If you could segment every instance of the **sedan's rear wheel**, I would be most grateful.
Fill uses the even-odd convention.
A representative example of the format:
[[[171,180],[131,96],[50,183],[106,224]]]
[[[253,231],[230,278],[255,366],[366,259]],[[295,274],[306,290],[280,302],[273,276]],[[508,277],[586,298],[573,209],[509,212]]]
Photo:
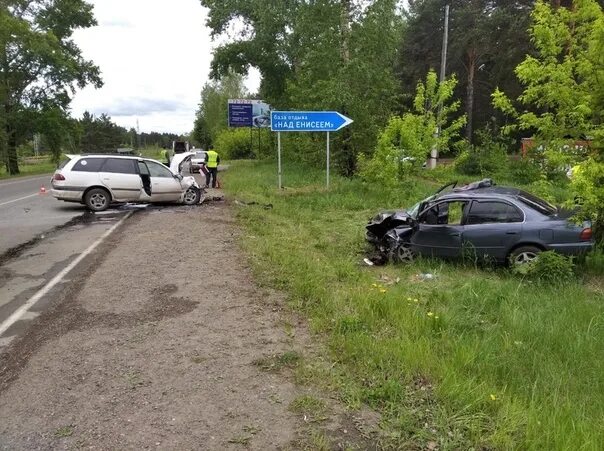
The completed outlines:
[[[402,263],[406,264],[411,263],[415,260],[415,254],[411,247],[410,243],[406,242],[403,242],[390,251],[390,257],[393,262]]]
[[[523,246],[518,248],[511,252],[509,259],[510,263],[516,265],[526,264],[536,260],[538,256],[542,251],[542,250],[534,246]]]

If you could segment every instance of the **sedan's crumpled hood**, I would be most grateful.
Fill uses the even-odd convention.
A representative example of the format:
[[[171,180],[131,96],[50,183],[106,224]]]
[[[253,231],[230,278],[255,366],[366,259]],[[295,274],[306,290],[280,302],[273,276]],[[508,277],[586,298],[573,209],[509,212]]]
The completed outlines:
[[[412,219],[406,210],[386,210],[380,212],[371,219],[368,225],[376,224],[380,224],[384,222],[389,220],[406,221]]]
[[[396,210],[394,211],[383,211],[379,213],[370,220],[366,227],[366,229],[378,238],[383,237],[386,232],[398,226],[406,226],[411,227],[414,221],[411,215],[405,210]]]

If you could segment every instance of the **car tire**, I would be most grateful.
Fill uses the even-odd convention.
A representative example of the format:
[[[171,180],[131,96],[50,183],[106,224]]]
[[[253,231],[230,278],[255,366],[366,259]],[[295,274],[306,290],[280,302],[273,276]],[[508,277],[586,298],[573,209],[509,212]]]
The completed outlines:
[[[416,256],[415,252],[413,251],[409,242],[402,242],[395,247],[390,250],[389,255],[391,261],[395,263],[410,264],[415,260]]]
[[[201,194],[201,190],[193,186],[192,186],[188,188],[183,197],[183,204],[186,205],[195,205],[199,203],[200,202]]]
[[[100,188],[93,188],[86,193],[84,200],[84,202],[88,209],[94,212],[100,212],[106,210],[109,206],[111,202],[111,196],[107,190]]]
[[[522,246],[513,250],[509,255],[508,260],[511,265],[519,265],[529,263],[535,261],[542,249],[535,246]]]

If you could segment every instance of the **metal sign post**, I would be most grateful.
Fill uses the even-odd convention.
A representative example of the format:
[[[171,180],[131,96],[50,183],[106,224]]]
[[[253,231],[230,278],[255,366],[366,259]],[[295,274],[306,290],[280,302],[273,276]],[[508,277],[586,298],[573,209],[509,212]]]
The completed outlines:
[[[278,149],[278,188],[282,190],[282,178],[281,157],[281,143],[280,132],[277,133]]]
[[[441,63],[439,83],[441,84],[445,81],[447,53],[448,35],[449,11],[449,5],[445,5],[445,22],[443,38],[441,58]],[[436,168],[439,155],[438,142],[441,132],[441,127],[438,125],[434,134],[435,142],[430,154],[430,158],[428,167],[432,169]],[[442,102],[439,102],[438,109],[438,116],[439,120],[442,113],[442,109],[443,107]]]
[[[326,185],[328,189],[329,187],[330,178],[329,180],[330,171],[330,133],[329,131],[325,134],[327,135],[326,152],[327,156],[326,169]]]
[[[285,131],[327,132],[326,148],[327,160],[327,174],[326,183],[329,188],[330,164],[330,132],[339,130],[349,125],[353,120],[335,111],[271,111],[271,131],[278,132],[278,162],[279,188],[281,188],[281,155],[280,132]]]

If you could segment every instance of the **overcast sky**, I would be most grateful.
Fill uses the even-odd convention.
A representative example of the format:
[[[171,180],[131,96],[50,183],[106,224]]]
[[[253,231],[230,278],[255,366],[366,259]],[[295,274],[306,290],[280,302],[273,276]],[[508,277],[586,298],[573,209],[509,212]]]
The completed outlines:
[[[209,30],[205,26],[207,11],[201,7],[199,0],[172,0],[168,2],[158,2],[146,0],[87,0],[93,4],[98,27],[76,31],[75,40],[83,52],[85,58],[93,60],[101,69],[104,86],[96,90],[90,87],[78,92],[72,103],[73,116],[79,117],[87,110],[96,115],[108,113],[116,123],[127,128],[135,127],[138,118],[141,132],[157,131],[162,132],[187,133],[192,130],[194,117],[199,101],[201,88],[208,79],[210,67],[212,46]],[[257,75],[253,75],[247,82],[248,90],[256,91],[259,81]]]

